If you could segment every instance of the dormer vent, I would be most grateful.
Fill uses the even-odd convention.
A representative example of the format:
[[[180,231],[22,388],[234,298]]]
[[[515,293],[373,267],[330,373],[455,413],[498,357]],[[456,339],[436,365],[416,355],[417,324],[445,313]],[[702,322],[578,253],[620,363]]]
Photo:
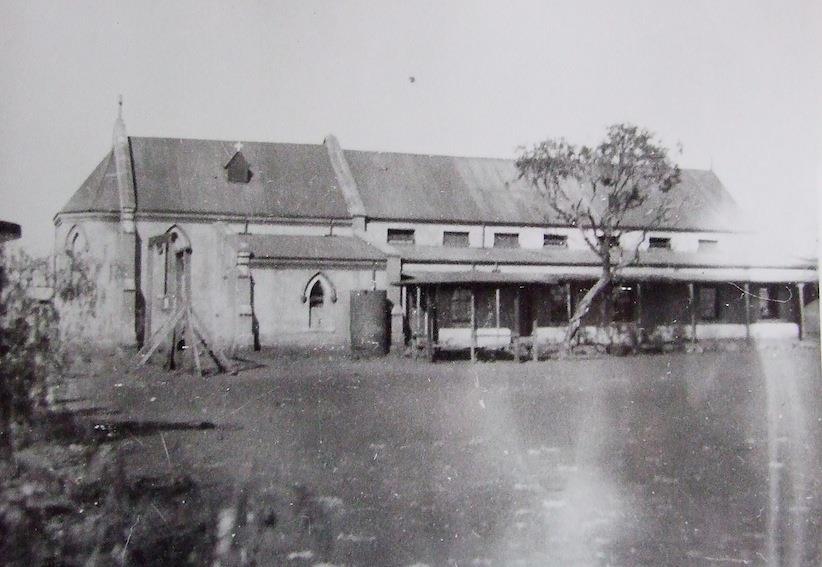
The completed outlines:
[[[227,180],[232,183],[248,183],[252,176],[249,164],[242,152],[242,144],[238,142],[235,146],[235,152],[224,166],[227,176]]]

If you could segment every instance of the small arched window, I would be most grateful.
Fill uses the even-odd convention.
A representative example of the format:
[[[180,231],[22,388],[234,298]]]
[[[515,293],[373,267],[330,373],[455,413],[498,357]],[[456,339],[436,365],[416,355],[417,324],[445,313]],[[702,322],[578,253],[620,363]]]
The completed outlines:
[[[309,305],[309,328],[314,329],[321,329],[325,327],[326,314],[325,303],[325,291],[320,280],[318,278],[310,289],[308,301]]]
[[[76,258],[87,251],[87,242],[83,231],[79,225],[74,225],[67,234],[64,248],[65,252],[74,258]]]

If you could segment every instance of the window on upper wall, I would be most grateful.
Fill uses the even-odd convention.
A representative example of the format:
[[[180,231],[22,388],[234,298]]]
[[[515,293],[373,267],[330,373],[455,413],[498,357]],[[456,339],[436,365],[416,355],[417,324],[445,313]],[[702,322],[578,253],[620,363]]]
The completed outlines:
[[[671,239],[666,237],[649,237],[649,249],[671,249]]]
[[[498,248],[519,248],[519,233],[495,233],[494,238],[493,247]]]
[[[719,302],[717,288],[713,286],[700,286],[698,292],[698,311],[700,320],[705,321],[711,321],[719,319]]]
[[[443,234],[443,246],[448,247],[469,247],[469,233],[462,231],[445,231]]]
[[[555,234],[544,234],[543,242],[543,246],[545,247],[562,248],[567,247],[567,243],[568,239],[567,235]]]
[[[699,239],[698,244],[698,251],[715,251],[718,247],[718,241],[713,239]]]
[[[412,245],[415,241],[415,229],[388,229],[387,234],[387,242],[390,244],[395,244]]]

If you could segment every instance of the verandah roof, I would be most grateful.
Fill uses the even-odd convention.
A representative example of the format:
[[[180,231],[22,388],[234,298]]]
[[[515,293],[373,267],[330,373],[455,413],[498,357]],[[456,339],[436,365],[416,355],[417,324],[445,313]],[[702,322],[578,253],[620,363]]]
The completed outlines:
[[[592,281],[596,279],[596,275],[592,273],[554,273],[508,272],[468,270],[464,271],[421,272],[405,272],[401,280],[391,283],[396,286],[432,285],[481,285],[485,284],[506,285],[539,284],[555,284],[573,281]],[[633,269],[621,276],[617,281],[647,283],[746,283],[797,283],[817,281],[816,272],[805,270],[795,270],[788,274],[785,270],[776,271],[737,269],[711,270],[700,270],[696,273],[673,270],[664,272],[643,272]]]
[[[523,284],[527,283],[534,284],[554,284],[560,282],[557,277],[549,274],[533,273],[474,271],[463,271],[461,272],[416,272],[403,274],[405,278],[393,284],[399,286],[420,285],[457,284]]]

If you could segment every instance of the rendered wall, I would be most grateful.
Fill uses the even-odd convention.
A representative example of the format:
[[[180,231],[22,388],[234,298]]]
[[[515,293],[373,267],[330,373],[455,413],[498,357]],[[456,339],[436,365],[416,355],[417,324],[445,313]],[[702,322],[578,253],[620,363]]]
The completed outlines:
[[[72,246],[67,237],[75,233],[81,234],[76,245],[75,256],[88,268],[96,287],[94,296],[87,306],[78,300],[61,303],[61,333],[72,340],[90,342],[103,347],[118,346],[122,330],[123,284],[122,277],[124,269],[118,254],[119,235],[119,222],[103,220],[66,219],[57,226],[55,232],[55,262],[62,273],[70,263],[65,251]]]
[[[372,269],[322,268],[317,267],[295,268],[255,267],[251,270],[254,297],[253,312],[258,324],[260,345],[264,347],[278,345],[301,346],[344,346],[350,343],[350,321],[349,306],[351,290],[372,288]],[[336,302],[331,302],[326,292],[326,324],[324,329],[310,329],[309,324],[309,303],[301,300],[306,286],[318,272],[322,273],[336,291]],[[376,289],[386,289],[385,271],[376,271]]]

